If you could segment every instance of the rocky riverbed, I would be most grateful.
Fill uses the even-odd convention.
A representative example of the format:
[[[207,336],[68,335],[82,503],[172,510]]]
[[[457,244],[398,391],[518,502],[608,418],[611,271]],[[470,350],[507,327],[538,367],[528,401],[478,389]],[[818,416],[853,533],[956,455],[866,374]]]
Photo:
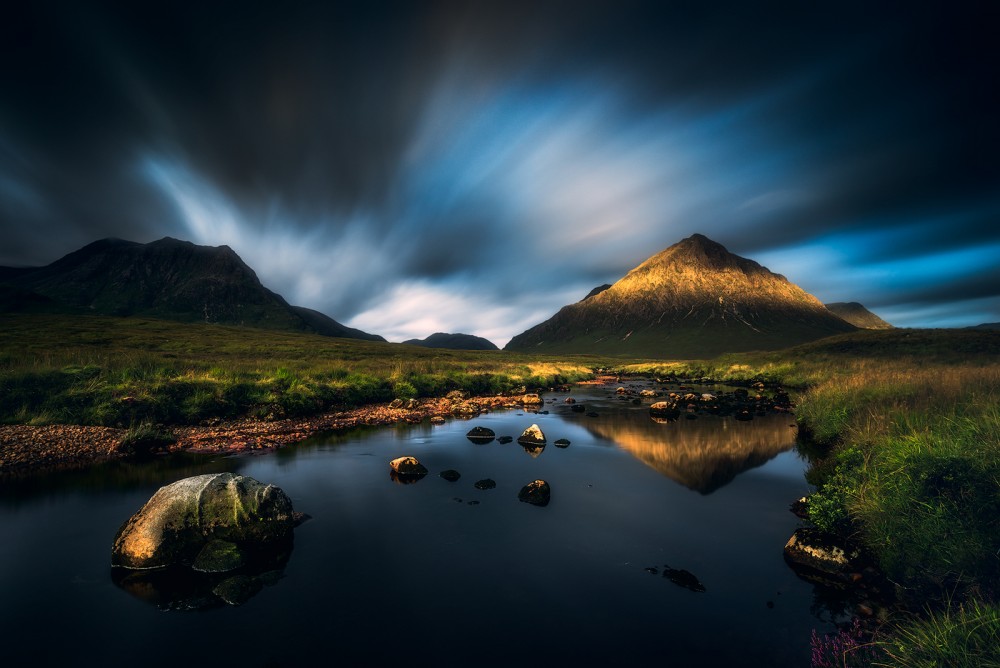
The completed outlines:
[[[397,399],[389,404],[372,405],[350,410],[330,412],[314,416],[267,421],[254,418],[219,421],[193,426],[170,426],[161,428],[176,439],[166,450],[200,453],[225,453],[276,449],[296,443],[316,433],[349,429],[360,426],[380,426],[403,422],[416,423],[427,419],[439,423],[450,417],[473,417],[485,411],[523,406],[523,396],[471,397],[457,390],[442,398],[401,401]],[[127,429],[92,426],[66,425],[31,426],[27,425],[0,425],[0,477],[18,476],[42,471],[78,468],[130,456],[131,452],[120,445],[128,433]]]

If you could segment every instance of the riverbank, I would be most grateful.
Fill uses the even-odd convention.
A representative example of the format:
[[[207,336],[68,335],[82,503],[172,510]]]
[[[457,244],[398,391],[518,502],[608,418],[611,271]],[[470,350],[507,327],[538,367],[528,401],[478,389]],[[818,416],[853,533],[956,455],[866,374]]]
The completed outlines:
[[[796,421],[812,441],[807,479],[818,488],[808,501],[808,519],[816,527],[860,544],[893,583],[903,609],[859,645],[847,629],[831,646],[877,646],[880,655],[874,665],[904,666],[943,665],[965,666],[1000,665],[1000,476],[1000,333],[968,330],[886,330],[833,337],[780,352],[728,355],[707,362],[627,365],[622,372],[708,376],[723,381],[761,379],[800,389]]]
[[[445,397],[375,404],[347,410],[327,412],[313,416],[270,420],[248,417],[231,420],[210,420],[207,424],[160,427],[156,431],[175,440],[164,447],[166,452],[225,453],[272,450],[292,445],[318,433],[343,430],[364,426],[384,426],[398,423],[441,422],[454,417],[472,417],[486,411],[523,407],[523,396],[501,396],[469,397],[466,393],[454,391]],[[0,477],[29,475],[48,471],[80,468],[135,455],[126,445],[130,430],[122,428],[74,425],[0,425]]]

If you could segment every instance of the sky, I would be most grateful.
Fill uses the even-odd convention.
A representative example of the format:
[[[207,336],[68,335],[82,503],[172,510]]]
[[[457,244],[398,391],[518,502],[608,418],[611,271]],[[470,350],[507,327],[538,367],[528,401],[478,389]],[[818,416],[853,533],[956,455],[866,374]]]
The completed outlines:
[[[44,265],[96,239],[111,237],[147,242],[166,236],[233,248],[273,291],[344,323],[398,341],[442,331],[483,335],[499,345],[696,231],[784,275],[825,302],[858,301],[898,327],[950,327],[1000,321],[1000,55],[1000,5],[995,2],[543,2],[134,2],[38,1],[5,8],[0,33],[0,266]]]

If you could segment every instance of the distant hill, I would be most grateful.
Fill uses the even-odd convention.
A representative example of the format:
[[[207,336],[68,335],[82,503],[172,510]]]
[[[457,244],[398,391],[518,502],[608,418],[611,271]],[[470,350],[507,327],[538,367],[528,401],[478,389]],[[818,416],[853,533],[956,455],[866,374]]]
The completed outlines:
[[[96,241],[44,267],[32,268],[0,268],[0,311],[11,312],[83,313],[123,316],[144,316],[184,322],[204,322],[316,333],[331,336],[383,341],[382,337],[344,326],[320,312],[289,305],[282,297],[263,286],[252,269],[228,246],[208,247],[167,237],[147,244],[114,239]]]
[[[984,323],[974,326],[967,327],[966,329],[991,330],[1000,330],[1000,322],[996,323]]]
[[[497,346],[487,339],[473,335],[457,333],[435,333],[424,339],[410,339],[402,343],[430,348],[439,348],[461,350],[500,350]]]
[[[580,302],[566,306],[548,320],[512,338],[506,350],[561,353],[589,353],[664,358],[707,358],[726,352],[777,349],[857,329],[832,313],[818,299],[753,261],[730,253],[721,245],[697,233],[651,257],[606,290],[596,291]]]
[[[863,329],[891,329],[893,326],[870,311],[861,304],[857,302],[838,302],[826,304],[826,307],[832,312],[838,316],[856,327]]]

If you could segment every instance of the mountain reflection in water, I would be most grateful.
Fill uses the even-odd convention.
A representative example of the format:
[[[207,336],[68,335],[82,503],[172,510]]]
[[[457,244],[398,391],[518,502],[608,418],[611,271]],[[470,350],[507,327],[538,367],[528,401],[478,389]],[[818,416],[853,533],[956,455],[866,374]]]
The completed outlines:
[[[737,421],[731,417],[701,416],[696,420],[681,419],[675,422],[656,422],[646,413],[636,412],[604,413],[601,420],[584,424],[591,433],[614,442],[644,463],[683,486],[707,495],[726,485],[742,472],[760,466],[795,445],[796,429],[790,427],[795,419],[787,415],[775,414],[758,417],[748,422]]]

